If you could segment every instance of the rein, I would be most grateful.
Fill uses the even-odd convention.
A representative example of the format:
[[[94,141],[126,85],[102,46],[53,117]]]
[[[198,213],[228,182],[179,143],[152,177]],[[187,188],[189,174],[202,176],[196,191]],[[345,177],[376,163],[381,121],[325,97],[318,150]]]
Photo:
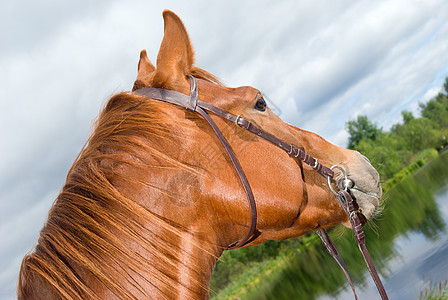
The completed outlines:
[[[248,233],[243,239],[232,244],[225,249],[227,250],[239,248],[244,246],[256,239],[262,233],[256,229],[257,219],[257,212],[255,200],[253,193],[246,177],[232,149],[218,127],[208,114],[207,111],[219,116],[239,126],[279,147],[292,156],[299,159],[308,165],[325,178],[327,178],[331,191],[335,194],[338,201],[343,208],[349,218],[359,248],[362,254],[373,279],[377,287],[382,299],[388,299],[387,295],[375,268],[365,245],[365,235],[362,229],[363,225],[358,215],[362,213],[355,208],[356,204],[349,192],[349,188],[353,185],[347,177],[343,168],[339,166],[327,167],[318,162],[318,160],[292,144],[287,143],[259,128],[249,121],[245,119],[240,115],[236,116],[221,109],[205,102],[198,100],[198,87],[197,80],[193,76],[189,75],[190,83],[190,95],[186,95],[176,91],[158,88],[145,88],[134,91],[133,94],[177,105],[185,108],[189,111],[199,113],[209,124],[222,144],[232,163],[239,177],[247,196],[250,210],[251,224]],[[322,228],[317,230],[318,234],[330,255],[335,259],[343,271],[354,293],[355,299],[358,299],[355,289],[346,266],[343,260],[329,236],[326,230]],[[339,168],[344,174],[343,188],[336,193],[331,186],[331,180],[334,176],[333,168]]]

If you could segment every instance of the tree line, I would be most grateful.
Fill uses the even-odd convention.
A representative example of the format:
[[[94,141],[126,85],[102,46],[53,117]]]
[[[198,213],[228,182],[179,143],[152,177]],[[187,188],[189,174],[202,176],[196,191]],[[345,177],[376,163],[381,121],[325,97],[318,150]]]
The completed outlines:
[[[417,158],[417,157],[424,149],[437,149],[439,152],[447,147],[448,129],[448,76],[445,80],[444,91],[426,103],[420,103],[419,106],[421,117],[415,117],[410,111],[402,111],[402,123],[394,124],[388,132],[384,131],[375,124],[370,121],[365,115],[358,116],[356,120],[351,120],[346,123],[346,129],[349,133],[348,148],[359,151],[368,158],[379,172],[382,179],[385,180],[390,178]]]

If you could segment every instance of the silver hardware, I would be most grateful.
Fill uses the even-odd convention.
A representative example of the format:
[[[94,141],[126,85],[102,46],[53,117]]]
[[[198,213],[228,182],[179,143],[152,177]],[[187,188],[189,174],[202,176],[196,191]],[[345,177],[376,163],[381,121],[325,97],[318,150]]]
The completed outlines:
[[[357,187],[353,187],[350,189],[356,190],[365,194],[366,195],[371,197],[377,200],[379,200],[378,194],[370,192],[368,192],[364,190]]]
[[[292,155],[293,151],[294,148],[292,144],[290,146],[290,150],[288,152],[289,155]],[[279,146],[280,148],[280,143]]]
[[[332,170],[336,168],[342,171],[344,177],[343,184],[343,189],[347,191],[348,189],[353,187],[353,181],[352,181],[349,179],[348,178],[345,170],[342,166],[338,165],[333,165],[330,169]],[[327,178],[329,187],[332,192],[337,196],[338,195],[331,185],[331,178],[329,175]]]
[[[345,178],[343,182],[343,186],[345,190],[352,188],[354,186],[353,181],[347,178]]]
[[[235,123],[239,126],[241,127],[240,123],[239,125],[239,120],[242,118],[241,115],[238,115],[236,118]]]
[[[318,164],[318,159],[315,159],[315,164],[311,167],[314,169],[316,169],[318,167],[319,163]]]

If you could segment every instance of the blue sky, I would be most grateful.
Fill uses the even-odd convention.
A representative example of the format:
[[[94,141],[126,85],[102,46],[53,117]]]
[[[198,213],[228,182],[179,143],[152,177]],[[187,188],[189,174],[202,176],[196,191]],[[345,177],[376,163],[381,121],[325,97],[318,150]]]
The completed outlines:
[[[448,72],[448,2],[443,0],[351,1],[236,1],[214,2],[201,0],[193,1],[30,1],[3,1],[0,5],[0,38],[2,42],[0,49],[0,124],[3,129],[0,168],[0,239],[0,299],[13,298],[19,263],[24,254],[32,249],[50,206],[60,190],[68,169],[88,137],[92,122],[102,106],[112,94],[130,89],[135,78],[139,51],[145,48],[154,63],[163,33],[162,10],[168,8],[177,13],[185,23],[196,51],[197,65],[217,75],[229,86],[251,85],[262,90],[281,111],[281,117],[288,122],[321,135],[334,143],[345,146],[348,139],[343,124],[359,115],[366,115],[384,129],[401,120],[400,111],[408,110],[418,114],[418,103],[426,101],[438,93]]]

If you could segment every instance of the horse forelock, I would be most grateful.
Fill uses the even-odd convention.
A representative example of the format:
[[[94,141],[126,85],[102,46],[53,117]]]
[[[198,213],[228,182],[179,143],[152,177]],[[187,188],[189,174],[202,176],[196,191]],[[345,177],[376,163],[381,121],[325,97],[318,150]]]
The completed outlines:
[[[192,66],[192,68],[190,71],[190,75],[191,75],[199,79],[202,79],[215,84],[222,86],[224,85],[220,79],[216,76],[206,71],[195,66]]]
[[[192,129],[184,124],[170,125],[170,116],[160,108],[158,103],[131,94],[121,93],[111,98],[100,114],[90,138],[70,169],[66,182],[49,213],[48,219],[41,232],[35,251],[24,258],[19,276],[18,295],[25,298],[36,292],[36,287],[29,282],[36,278],[52,287],[53,291],[63,298],[102,298],[93,281],[122,299],[135,299],[137,295],[148,297],[142,285],[150,285],[161,291],[179,283],[175,271],[177,266],[183,263],[177,258],[183,250],[170,240],[186,233],[186,229],[169,223],[133,199],[120,187],[127,186],[137,189],[145,185],[141,178],[123,177],[122,166],[139,170],[150,167],[157,167],[156,162],[162,161],[165,168],[177,168],[193,173],[198,172],[194,167],[180,162],[156,146],[158,140],[175,141],[180,138],[187,138]],[[200,265],[189,265],[188,267],[200,272]],[[152,274],[150,279],[144,276],[149,270]],[[132,248],[128,245],[139,245]]]

